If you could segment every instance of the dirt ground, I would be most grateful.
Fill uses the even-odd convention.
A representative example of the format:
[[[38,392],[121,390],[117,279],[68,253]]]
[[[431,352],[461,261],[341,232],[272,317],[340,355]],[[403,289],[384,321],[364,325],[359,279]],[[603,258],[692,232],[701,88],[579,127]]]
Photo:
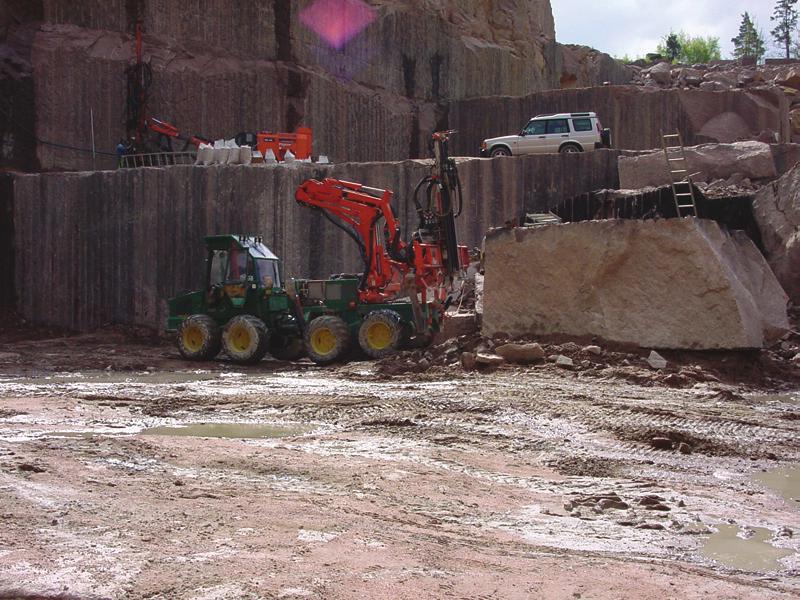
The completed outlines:
[[[271,361],[247,369],[221,360],[203,364],[183,362],[170,344],[114,330],[79,337],[44,331],[33,337],[23,328],[0,328],[0,598],[392,599],[451,598],[489,599],[796,598],[800,593],[800,469],[800,381],[797,367],[762,354],[668,355],[669,373],[653,373],[641,356],[620,348],[590,355],[574,344],[558,347],[576,360],[573,370],[547,363],[464,372],[457,360],[458,347],[424,357],[431,369],[412,369],[416,354],[398,359],[408,370],[360,361],[330,369]],[[230,424],[234,437],[193,437],[158,428],[200,424]],[[221,427],[200,434],[230,433]]]

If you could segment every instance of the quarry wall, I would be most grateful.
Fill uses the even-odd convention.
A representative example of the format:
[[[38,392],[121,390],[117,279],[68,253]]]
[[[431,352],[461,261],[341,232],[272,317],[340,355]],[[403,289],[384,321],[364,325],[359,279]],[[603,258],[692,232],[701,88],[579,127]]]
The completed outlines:
[[[290,131],[302,123],[316,130],[315,153],[328,155],[335,161],[399,160],[425,156],[430,133],[441,123],[447,103],[455,99],[503,94],[521,95],[558,86],[560,58],[549,0],[501,0],[489,3],[476,0],[371,0],[375,19],[342,47],[333,47],[301,20],[301,12],[312,4],[311,0],[233,3],[220,0],[176,2],[157,0],[34,0],[27,5],[14,1],[7,8],[0,42],[12,57],[8,74],[3,70],[4,52],[0,52],[0,78],[24,96],[17,110],[30,120],[29,134],[12,136],[14,145],[34,136],[61,146],[39,144],[34,157],[19,158],[19,150],[2,157],[5,163],[29,171],[91,168],[90,156],[62,146],[90,147],[90,111],[94,112],[96,147],[112,153],[124,130],[126,90],[125,68],[134,60],[134,26],[140,19],[144,29],[144,60],[151,65],[153,74],[149,105],[151,114],[175,124],[181,131],[216,138],[257,130]],[[0,116],[0,133],[15,121]],[[114,157],[101,160],[102,166],[110,167]],[[31,36],[16,35],[27,27]]]
[[[448,126],[459,131],[455,141],[455,153],[474,155],[483,139],[517,133],[531,117],[541,114],[582,111],[593,111],[598,114],[604,126],[612,129],[614,148],[640,150],[662,147],[662,133],[681,132],[685,146],[708,142],[729,142],[753,138],[766,131],[777,134],[781,141],[788,142],[790,137],[788,101],[782,91],[767,89],[712,92],[699,90],[655,90],[632,86],[603,86],[590,88],[536,92],[524,97],[501,97],[466,99],[454,102],[449,107]]]
[[[330,273],[359,271],[361,267],[353,242],[314,211],[297,206],[293,192],[305,178],[331,176],[395,191],[395,209],[403,222],[406,235],[416,224],[411,194],[418,180],[430,171],[427,161],[407,161],[399,163],[382,163],[281,167],[176,167],[81,173],[57,173],[14,176],[15,291],[20,314],[28,319],[83,331],[111,322],[161,328],[164,321],[166,299],[180,291],[198,287],[202,279],[203,235],[223,232],[261,234],[275,253],[283,259],[287,274],[297,277],[327,277]],[[487,228],[504,224],[524,211],[544,211],[566,196],[617,186],[617,152],[605,151],[582,155],[545,155],[494,160],[468,159],[458,165],[464,191],[464,211],[457,224],[461,243],[479,246]]]

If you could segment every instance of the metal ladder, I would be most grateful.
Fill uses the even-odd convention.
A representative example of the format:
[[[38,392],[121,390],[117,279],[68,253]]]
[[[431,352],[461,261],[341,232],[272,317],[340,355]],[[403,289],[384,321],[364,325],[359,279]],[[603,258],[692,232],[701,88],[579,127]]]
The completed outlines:
[[[690,216],[697,217],[697,208],[694,187],[688,169],[688,163],[680,133],[663,135],[663,147],[671,182],[678,217],[681,218]]]

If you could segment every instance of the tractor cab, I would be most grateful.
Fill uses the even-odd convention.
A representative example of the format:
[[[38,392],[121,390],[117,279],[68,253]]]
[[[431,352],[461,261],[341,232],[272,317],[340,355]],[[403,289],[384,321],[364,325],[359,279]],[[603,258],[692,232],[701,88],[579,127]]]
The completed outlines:
[[[282,279],[279,259],[263,244],[260,238],[227,235],[206,237],[208,251],[207,260],[206,288],[208,292],[207,303],[209,308],[228,302],[234,307],[239,308],[244,306],[249,297],[262,297],[283,292]]]
[[[230,359],[241,364],[251,364],[259,361],[268,352],[279,360],[294,360],[305,354],[300,320],[303,314],[292,310],[294,306],[283,286],[283,278],[279,259],[263,243],[262,238],[232,235],[213,235],[205,238],[206,248],[205,276],[203,289],[178,295],[168,301],[167,331],[176,331],[179,350],[184,358],[195,360],[211,360],[223,349]]]

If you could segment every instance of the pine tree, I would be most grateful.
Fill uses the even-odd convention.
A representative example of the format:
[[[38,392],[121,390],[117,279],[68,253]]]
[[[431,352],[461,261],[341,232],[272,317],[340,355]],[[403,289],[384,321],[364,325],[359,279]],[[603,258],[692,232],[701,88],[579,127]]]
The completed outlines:
[[[672,31],[667,37],[665,42],[666,50],[666,56],[670,62],[675,62],[675,61],[681,53],[681,44],[677,35]]]
[[[759,62],[765,53],[765,44],[763,36],[757,29],[748,12],[744,12],[739,31],[739,35],[731,40],[734,45],[734,58],[754,58]]]
[[[798,0],[778,0],[773,13],[771,20],[777,23],[776,27],[771,32],[772,37],[779,45],[785,49],[786,59],[791,58],[792,36],[798,24],[798,12],[795,6]]]

